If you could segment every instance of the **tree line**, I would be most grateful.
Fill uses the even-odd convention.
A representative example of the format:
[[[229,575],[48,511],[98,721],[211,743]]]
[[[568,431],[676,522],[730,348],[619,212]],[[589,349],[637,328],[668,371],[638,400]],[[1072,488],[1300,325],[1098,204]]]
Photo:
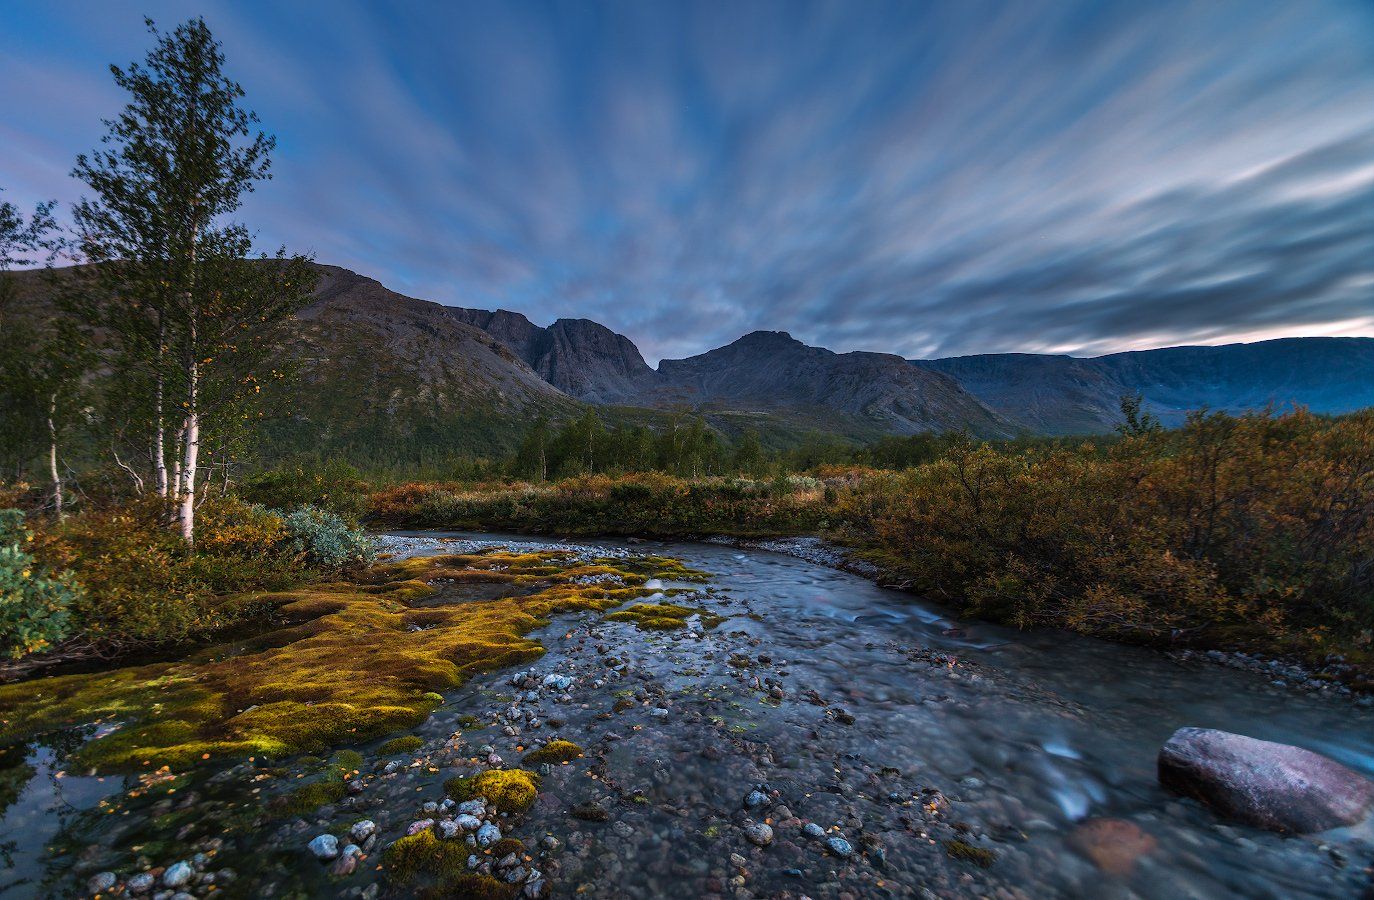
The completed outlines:
[[[257,115],[244,107],[244,89],[224,72],[225,55],[204,21],[196,17],[165,33],[145,19],[154,46],[141,62],[109,67],[115,84],[128,96],[123,110],[107,121],[99,148],[78,156],[71,174],[88,189],[64,225],[58,222],[55,203],[42,203],[29,215],[7,201],[0,205],[0,450],[15,472],[41,452],[46,456],[52,508],[60,519],[67,504],[63,448],[76,440],[95,448],[126,476],[135,493],[158,498],[166,521],[189,544],[195,540],[196,511],[207,476],[228,463],[262,412],[263,386],[287,376],[281,348],[294,315],[310,298],[316,279],[305,256],[255,253],[252,232],[234,217],[248,194],[269,178],[275,138],[260,129]],[[38,312],[23,297],[14,269],[47,263],[51,307]],[[50,268],[59,257],[79,265],[57,272]]]

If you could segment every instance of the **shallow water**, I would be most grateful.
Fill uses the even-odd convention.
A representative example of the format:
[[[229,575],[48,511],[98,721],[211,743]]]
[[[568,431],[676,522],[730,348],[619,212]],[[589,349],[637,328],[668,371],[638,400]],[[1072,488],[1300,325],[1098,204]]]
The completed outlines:
[[[1306,746],[1374,776],[1374,714],[1341,700],[1286,691],[1255,675],[1060,633],[1028,633],[947,618],[940,610],[852,575],[781,555],[708,545],[648,543],[632,549],[674,556],[715,576],[708,589],[684,602],[730,618],[700,639],[687,632],[649,633],[590,614],[562,617],[538,635],[550,652],[532,668],[575,677],[569,696],[519,700],[506,672],[481,676],[453,694],[417,732],[429,742],[393,775],[373,775],[362,795],[259,833],[223,827],[262,802],[263,772],[246,764],[201,773],[172,800],[149,796],[119,823],[82,811],[127,785],[116,779],[54,778],[61,749],[29,748],[36,771],[0,824],[10,866],[0,870],[0,896],[60,896],[143,839],[139,819],[184,833],[187,844],[219,832],[228,837],[211,855],[238,874],[224,894],[355,896],[377,879],[375,852],[353,877],[331,880],[303,848],[311,836],[367,815],[388,843],[422,815],[421,804],[442,799],[442,779],[479,768],[477,746],[488,743],[512,765],[524,748],[556,733],[583,746],[586,758],[547,770],[539,802],[514,830],[556,893],[602,896],[853,896],[1356,897],[1369,885],[1374,825],[1290,838],[1220,822],[1206,809],[1160,790],[1153,771],[1158,747],[1178,726],[1205,726]],[[800,829],[812,821],[852,844],[855,855],[842,859]],[[544,722],[537,730],[506,736],[497,718],[528,709]],[[987,869],[949,856],[954,839],[996,855]],[[767,819],[776,833],[772,846],[758,849],[745,839],[742,826]],[[610,813],[606,823],[570,819],[569,809],[594,800]],[[757,787],[769,796],[763,806],[746,811],[742,799]],[[491,725],[461,730],[456,720],[470,714]],[[435,601],[467,599],[456,586]],[[177,859],[145,851],[153,865]],[[547,834],[562,846],[536,850]]]

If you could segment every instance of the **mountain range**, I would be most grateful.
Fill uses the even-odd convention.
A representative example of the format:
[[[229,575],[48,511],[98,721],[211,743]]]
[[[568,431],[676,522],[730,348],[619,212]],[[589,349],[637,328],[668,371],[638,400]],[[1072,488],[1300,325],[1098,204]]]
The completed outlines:
[[[1174,347],[1093,357],[1007,353],[920,360],[864,350],[840,353],[804,344],[782,331],[756,331],[708,352],[650,367],[632,340],[588,319],[560,319],[543,328],[517,312],[449,306],[404,296],[372,279],[339,267],[322,265],[314,301],[300,314],[302,326],[290,350],[300,366],[305,387],[291,398],[292,417],[275,435],[281,441],[333,451],[382,446],[399,456],[460,443],[478,453],[509,446],[536,416],[567,417],[590,405],[621,421],[655,422],[682,411],[693,411],[728,435],[752,426],[782,442],[820,433],[858,441],[893,435],[960,430],[986,438],[1106,433],[1119,424],[1121,396],[1141,394],[1146,409],[1171,426],[1199,407],[1235,412],[1300,404],[1322,413],[1341,413],[1374,405],[1374,338],[1297,338],[1220,346]],[[38,279],[25,278],[33,296]]]

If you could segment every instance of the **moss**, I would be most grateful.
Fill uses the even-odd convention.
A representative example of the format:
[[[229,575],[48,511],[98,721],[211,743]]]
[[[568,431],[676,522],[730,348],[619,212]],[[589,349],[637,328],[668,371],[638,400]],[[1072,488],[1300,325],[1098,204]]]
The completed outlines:
[[[988,868],[995,862],[997,854],[989,849],[976,847],[961,840],[955,840],[945,841],[945,849],[948,856],[953,859],[969,862],[984,868]]]
[[[347,778],[361,769],[365,761],[363,756],[355,751],[346,749],[336,752],[330,759],[330,766],[339,772],[343,777]]]
[[[467,872],[466,860],[471,850],[462,841],[444,841],[439,839],[430,828],[410,836],[402,837],[386,848],[383,855],[383,862],[390,877],[402,882],[411,880],[422,874],[443,880],[457,878]]]
[[[524,763],[535,765],[546,763],[553,764],[558,764],[570,761],[582,755],[582,748],[573,742],[562,740],[551,740],[543,746],[528,753],[524,757]]]
[[[540,779],[536,774],[522,769],[492,769],[470,777],[456,777],[445,781],[445,789],[449,796],[460,803],[480,796],[499,811],[509,814],[523,813],[532,805],[537,795]]]
[[[340,780],[327,779],[309,783],[298,788],[282,799],[277,808],[284,813],[292,815],[302,815],[312,812],[325,804],[336,803],[345,797],[345,784]]]
[[[424,900],[510,900],[517,896],[518,887],[502,883],[494,877],[472,873],[467,873],[448,880],[438,886],[421,890],[417,895]]]
[[[639,574],[616,567],[628,583],[613,587],[575,583],[575,574],[588,569],[564,551],[527,554],[497,553],[440,556],[378,565],[358,575],[356,582],[319,583],[302,590],[251,595],[251,602],[274,611],[274,619],[290,623],[233,648],[210,648],[182,661],[0,685],[0,743],[11,743],[48,731],[94,723],[117,725],[112,732],[83,746],[73,763],[78,769],[129,770],[167,765],[177,770],[216,756],[284,757],[377,738],[418,725],[443,699],[439,691],[454,689],[474,674],[529,661],[544,653],[541,645],[525,636],[560,611],[604,611],[648,593]],[[426,627],[417,631],[407,627],[414,610],[405,604],[418,588],[473,570],[527,585],[531,591],[517,596],[431,606],[425,610]]]
[[[670,630],[687,627],[686,620],[693,615],[698,615],[704,627],[713,628],[725,620],[724,618],[705,611],[673,604],[661,604],[643,603],[634,605],[606,616],[608,620],[629,622],[644,630]]]
[[[524,845],[522,841],[512,838],[505,838],[493,843],[489,849],[489,853],[491,857],[498,860],[509,854],[513,853],[520,857],[524,852]]]
[[[378,755],[386,756],[409,753],[420,748],[424,743],[423,739],[414,735],[405,735],[387,741],[378,748]]]

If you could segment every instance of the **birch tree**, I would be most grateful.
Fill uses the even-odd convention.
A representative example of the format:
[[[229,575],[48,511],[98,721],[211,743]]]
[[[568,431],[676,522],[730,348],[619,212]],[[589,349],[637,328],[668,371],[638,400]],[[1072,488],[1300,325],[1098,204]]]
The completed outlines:
[[[142,63],[110,67],[115,83],[130,96],[120,116],[107,121],[101,149],[79,157],[73,174],[94,192],[74,210],[81,247],[99,298],[99,317],[147,386],[146,417],[153,482],[185,540],[192,544],[202,450],[207,433],[217,424],[206,420],[237,390],[249,391],[260,374],[249,369],[268,363],[278,345],[270,336],[305,300],[313,286],[302,257],[249,260],[252,241],[246,227],[228,220],[256,184],[268,178],[274,138],[258,129],[258,116],[242,107],[243,87],[224,74],[225,55],[203,20],[196,17],[166,34],[146,20],[155,45]],[[212,385],[218,394],[214,410],[206,405]]]

